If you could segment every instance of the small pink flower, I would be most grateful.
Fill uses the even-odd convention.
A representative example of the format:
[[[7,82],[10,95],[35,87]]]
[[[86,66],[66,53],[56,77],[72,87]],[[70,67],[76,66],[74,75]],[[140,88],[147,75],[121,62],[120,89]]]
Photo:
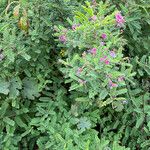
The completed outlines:
[[[72,30],[74,30],[75,32],[76,28],[80,26],[79,24],[75,24],[73,25],[72,26]]]
[[[97,16],[95,15],[90,18],[94,21],[98,20],[97,19]]]
[[[76,25],[72,25],[72,30],[76,30]]]
[[[109,65],[110,63],[110,61],[106,59],[105,61],[104,61],[106,65]]]
[[[105,45],[105,42],[102,42],[100,43],[102,47],[103,46]]]
[[[110,62],[107,58],[107,56],[103,56],[105,57],[100,58],[100,61],[105,63],[107,65],[111,64],[110,63]]]
[[[93,48],[90,50],[87,51],[94,55],[96,55],[97,49],[95,48]]]
[[[78,82],[81,84],[86,84],[86,81],[84,80],[79,79]]]
[[[99,59],[101,60],[99,61],[104,62],[106,60],[107,56],[105,56]]]
[[[122,16],[120,12],[119,12],[115,15],[117,26],[119,26],[120,27],[124,25],[125,21],[123,16]]]
[[[116,83],[112,83],[112,87],[117,87],[118,85]]]
[[[120,82],[124,81],[124,77],[122,76],[118,78],[119,83]]]
[[[107,36],[104,32],[101,36],[102,39],[106,39],[107,37]]]
[[[114,58],[116,57],[116,53],[114,51],[110,51],[110,56]]]
[[[80,75],[83,70],[83,68],[78,68],[77,71],[77,75]]]
[[[110,79],[109,84],[110,88],[117,87],[118,86],[115,82],[114,84]]]
[[[92,48],[91,53],[94,55],[96,55],[97,49],[96,48]]]
[[[61,35],[59,38],[59,42],[60,41],[64,43],[68,40],[67,39],[65,35]]]

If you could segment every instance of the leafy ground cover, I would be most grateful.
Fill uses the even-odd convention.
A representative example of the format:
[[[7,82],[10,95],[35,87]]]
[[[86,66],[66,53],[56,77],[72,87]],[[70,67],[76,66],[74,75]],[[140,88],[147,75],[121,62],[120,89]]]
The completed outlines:
[[[0,3],[0,149],[5,150],[150,150],[150,50],[150,0],[91,0],[87,1],[77,0],[72,1],[70,0],[21,0],[17,1],[11,0],[1,0]]]

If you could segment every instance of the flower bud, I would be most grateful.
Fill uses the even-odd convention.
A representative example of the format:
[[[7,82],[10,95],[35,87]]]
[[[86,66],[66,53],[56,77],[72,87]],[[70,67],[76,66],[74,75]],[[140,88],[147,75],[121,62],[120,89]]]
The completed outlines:
[[[21,30],[28,31],[29,25],[29,23],[28,18],[23,16],[24,17],[21,17],[18,23],[18,25]]]
[[[13,16],[15,17],[19,17],[19,13],[20,5],[17,5],[13,10]]]

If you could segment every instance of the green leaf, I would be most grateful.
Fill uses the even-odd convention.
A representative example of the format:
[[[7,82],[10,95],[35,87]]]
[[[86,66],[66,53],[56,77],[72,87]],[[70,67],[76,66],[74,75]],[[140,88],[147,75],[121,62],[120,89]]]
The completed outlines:
[[[32,131],[32,128],[27,130],[19,136],[24,137]]]
[[[93,8],[88,7],[90,8],[88,8],[84,6],[82,6],[82,7],[86,13],[87,13],[91,16],[95,15],[94,14],[93,10],[91,9]]]
[[[83,86],[80,84],[75,84],[71,85],[71,86],[69,90],[70,91],[74,90]]]
[[[31,59],[31,56],[26,53],[24,53],[20,55],[28,61]]]
[[[136,128],[139,128],[142,124],[144,120],[145,116],[143,115],[141,115],[139,119],[138,117],[136,124]]]
[[[118,101],[114,101],[113,103],[112,101],[112,105],[115,110],[119,112],[123,110],[124,106],[123,106],[122,102]]]
[[[38,85],[36,81],[32,78],[25,78],[23,81],[23,89],[22,94],[24,98],[27,98],[33,100],[36,98],[34,97],[39,97],[40,96],[38,88]]]
[[[16,118],[15,116],[15,121],[17,124],[17,125],[26,129],[27,127],[27,126],[18,115]]]
[[[116,92],[116,96],[121,95],[127,93],[127,89],[124,88],[124,89],[117,90]]]
[[[24,5],[24,7],[28,4],[28,0],[20,0],[20,1],[23,7]]]
[[[71,26],[72,24],[73,26],[73,22],[69,19],[71,18],[67,18],[67,20]]]
[[[89,98],[85,97],[78,97],[80,98],[76,98],[75,100],[81,102],[85,102],[89,101]]]
[[[22,88],[21,81],[19,78],[13,78],[10,82],[10,89],[9,96],[11,99],[15,99],[19,94],[19,90]]]
[[[105,99],[108,94],[108,91],[105,89],[101,91],[100,94],[100,100],[101,100]]]
[[[4,101],[1,106],[0,109],[0,117],[3,117],[5,115],[6,111],[9,106],[9,104],[8,103]]]
[[[15,122],[9,118],[8,117],[4,117],[6,118],[3,118],[3,121],[12,126],[16,125],[15,124]]]
[[[7,51],[7,55],[6,53],[8,59],[10,62],[14,62],[15,58],[15,53],[11,50]]]
[[[147,145],[150,149],[150,140],[148,140],[144,141],[141,145],[141,147],[144,149]]]
[[[9,89],[10,83],[5,81],[6,80],[0,80],[0,93],[7,95],[9,93]]]
[[[79,120],[78,126],[77,124],[78,129],[82,129],[80,130],[85,131],[85,129],[89,129],[91,126],[91,124],[89,120],[88,121],[86,117],[81,117]]]
[[[149,129],[150,132],[150,120],[147,125]]]

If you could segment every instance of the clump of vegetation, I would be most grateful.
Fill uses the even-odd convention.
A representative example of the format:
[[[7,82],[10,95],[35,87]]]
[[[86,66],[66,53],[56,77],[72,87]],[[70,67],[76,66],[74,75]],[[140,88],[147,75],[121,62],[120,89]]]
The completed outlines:
[[[0,149],[5,150],[92,150],[148,150],[150,146],[149,134],[150,130],[150,71],[149,42],[150,36],[148,30],[150,26],[149,2],[144,0],[118,1],[109,0],[107,1],[97,0],[90,1],[74,0],[73,2],[69,0],[37,0],[31,1],[21,0],[17,1],[11,0],[2,0],[0,3],[0,103]]]

